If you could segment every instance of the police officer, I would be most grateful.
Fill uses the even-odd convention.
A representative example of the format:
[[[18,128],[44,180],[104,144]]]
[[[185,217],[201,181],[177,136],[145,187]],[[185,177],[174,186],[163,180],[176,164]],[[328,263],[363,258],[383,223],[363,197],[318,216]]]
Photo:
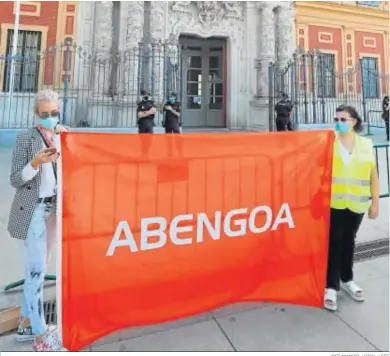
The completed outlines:
[[[389,141],[389,106],[390,108],[389,100],[389,96],[385,96],[382,103],[382,108],[383,110],[382,117],[385,122],[386,132],[387,141]]]
[[[168,97],[167,102],[163,106],[163,112],[164,116],[163,123],[163,127],[165,127],[165,133],[180,133],[181,119],[180,114],[181,110],[180,108],[180,104],[175,93],[171,93]]]
[[[153,133],[154,125],[155,127],[154,120],[156,112],[156,108],[151,96],[151,94],[143,90],[142,89],[140,101],[137,105],[137,116],[138,120],[137,124],[138,124],[139,133]]]
[[[276,116],[276,127],[277,131],[293,131],[293,129],[291,119],[291,113],[293,109],[293,105],[291,101],[285,93],[281,93],[281,100],[277,102],[275,106]]]

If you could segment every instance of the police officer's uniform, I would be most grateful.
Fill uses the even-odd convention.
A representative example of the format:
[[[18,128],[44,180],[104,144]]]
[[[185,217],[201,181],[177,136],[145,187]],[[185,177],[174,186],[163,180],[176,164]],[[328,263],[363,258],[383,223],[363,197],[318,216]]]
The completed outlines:
[[[138,125],[139,133],[153,133],[154,126],[154,120],[155,116],[154,114],[149,116],[141,118],[138,119]],[[149,110],[154,106],[153,102],[150,100],[145,100],[145,98],[137,104],[137,118],[139,112],[145,112]]]
[[[180,103],[176,100],[175,96],[174,98],[169,98],[167,102],[164,104],[163,108],[164,118],[163,125],[165,128],[165,132],[168,133],[180,133],[181,119],[172,112],[170,110],[166,110],[166,107],[169,106],[175,111],[179,113],[181,112]]]
[[[285,97],[283,99],[278,102],[275,106],[276,116],[276,127],[277,131],[293,131],[293,129],[291,119],[291,114],[293,107],[292,101]]]

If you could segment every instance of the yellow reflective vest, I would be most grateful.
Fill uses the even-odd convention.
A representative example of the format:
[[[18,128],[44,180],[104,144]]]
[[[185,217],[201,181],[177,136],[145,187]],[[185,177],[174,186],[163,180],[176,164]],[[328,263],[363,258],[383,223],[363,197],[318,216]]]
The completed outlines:
[[[368,211],[371,194],[371,175],[372,169],[375,169],[375,160],[372,141],[369,139],[356,134],[355,144],[353,150],[350,164],[345,164],[342,158],[341,149],[341,143],[336,135],[334,146],[333,165],[332,178],[331,201],[331,208],[336,209],[348,209],[357,213],[364,213]]]

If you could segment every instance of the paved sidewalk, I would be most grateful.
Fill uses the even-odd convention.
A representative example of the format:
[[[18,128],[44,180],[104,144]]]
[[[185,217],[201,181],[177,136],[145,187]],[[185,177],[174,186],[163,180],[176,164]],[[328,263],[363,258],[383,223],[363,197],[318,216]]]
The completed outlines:
[[[355,264],[356,280],[365,291],[367,300],[360,305],[341,293],[339,299],[340,311],[335,314],[319,309],[270,304],[258,304],[252,303],[235,305],[195,317],[161,325],[123,330],[105,338],[88,347],[85,351],[335,351],[339,352],[364,351],[389,351],[389,257],[384,257]],[[31,351],[31,343],[16,343],[14,335],[0,337],[0,351]]]

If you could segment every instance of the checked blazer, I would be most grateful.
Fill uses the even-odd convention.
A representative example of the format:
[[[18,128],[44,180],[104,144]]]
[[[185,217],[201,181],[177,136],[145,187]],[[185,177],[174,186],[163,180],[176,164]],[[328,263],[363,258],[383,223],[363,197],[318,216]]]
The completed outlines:
[[[38,173],[32,180],[25,182],[22,179],[22,173],[23,169],[34,157],[34,156],[44,148],[44,143],[40,135],[36,129],[32,128],[20,133],[17,137],[12,156],[12,163],[10,179],[11,184],[16,190],[10,213],[8,225],[8,230],[12,238],[26,240],[27,234],[31,220],[38,202],[40,181],[41,181],[42,167],[40,167]]]

